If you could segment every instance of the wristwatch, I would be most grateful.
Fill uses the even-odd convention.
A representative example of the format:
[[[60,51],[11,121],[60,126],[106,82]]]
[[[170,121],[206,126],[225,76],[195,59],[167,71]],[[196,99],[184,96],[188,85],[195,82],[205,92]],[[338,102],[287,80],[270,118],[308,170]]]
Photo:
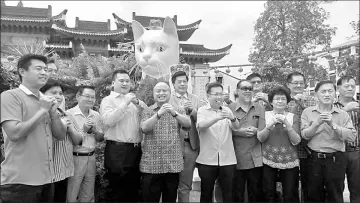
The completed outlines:
[[[232,119],[229,120],[232,122],[236,122],[237,118],[235,117]]]
[[[178,116],[178,112],[177,114],[176,110],[174,115],[172,115],[174,118]]]

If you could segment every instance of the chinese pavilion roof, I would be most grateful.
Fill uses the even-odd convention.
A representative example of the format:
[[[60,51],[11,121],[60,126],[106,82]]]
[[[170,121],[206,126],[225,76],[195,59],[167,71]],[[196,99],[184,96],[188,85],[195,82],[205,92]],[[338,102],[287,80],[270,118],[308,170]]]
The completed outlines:
[[[55,24],[53,24],[51,28],[52,28],[57,31],[65,34],[76,35],[98,36],[110,37],[115,36],[122,35],[126,33],[127,31],[126,29],[120,30],[97,30],[99,31],[86,29],[76,28],[70,28],[68,27]]]
[[[206,48],[202,45],[192,44],[180,44],[180,53],[183,57],[188,58],[201,58],[206,60],[209,62],[215,62],[219,60],[230,53],[230,49],[233,45],[231,44],[225,47],[218,49],[210,49]]]
[[[178,25],[177,22],[177,17],[176,15],[172,18],[177,27],[179,39],[179,41],[187,41],[192,35],[195,31],[195,30],[199,28],[199,24],[201,23],[201,20],[199,20],[190,24],[186,25]],[[165,18],[161,17],[138,16],[137,16],[134,11],[133,14],[133,20],[135,20],[139,22],[143,27],[147,28],[150,24],[150,20],[156,19],[157,20],[161,20],[162,24],[163,23]],[[120,28],[128,25],[131,23],[124,20],[119,17],[114,13],[113,12],[113,16],[115,20],[115,23],[119,29]]]
[[[40,8],[24,7],[20,5],[18,6],[10,6],[2,5],[1,12],[1,21],[14,21],[27,22],[46,23],[50,23],[51,17],[51,7],[49,4],[48,8]]]
[[[61,25],[66,26],[66,15],[68,10],[67,9],[63,10],[60,14],[53,16],[52,17],[52,21],[57,24]]]

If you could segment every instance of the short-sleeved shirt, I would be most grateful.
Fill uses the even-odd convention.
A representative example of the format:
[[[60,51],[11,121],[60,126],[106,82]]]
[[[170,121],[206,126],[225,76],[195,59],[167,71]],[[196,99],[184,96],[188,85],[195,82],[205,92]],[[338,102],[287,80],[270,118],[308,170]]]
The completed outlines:
[[[219,166],[234,165],[237,163],[232,136],[232,125],[230,119],[223,119],[218,121],[210,127],[199,132],[200,146],[200,150],[199,155],[196,161],[197,163],[207,165],[214,165]],[[219,115],[221,112],[220,110],[216,111],[211,109],[210,103],[199,108],[197,116],[197,129],[199,123],[207,119],[213,118]],[[222,106],[222,108],[227,108],[229,107]]]
[[[354,142],[348,142],[346,147],[360,147],[359,142],[360,137],[359,126],[360,122],[359,121],[359,111],[354,111],[356,110],[348,112],[348,114],[349,114],[353,124],[357,132],[357,135]],[[334,106],[338,108],[343,109],[344,107],[344,105],[339,101],[338,101],[334,103]],[[358,101],[352,100],[354,101],[352,102],[360,102]]]
[[[51,128],[51,122],[49,114],[43,116],[32,130],[28,132],[26,136],[14,142],[10,140],[3,127],[2,130],[4,137],[4,143],[5,159],[1,164],[1,185],[10,184],[39,185],[47,184],[55,181],[53,158],[53,140]],[[25,122],[32,118],[40,109],[39,98],[32,93],[29,89],[22,85],[18,88],[6,91],[1,94],[1,123],[8,121],[14,121]],[[40,92],[40,97],[44,96]]]
[[[177,120],[171,114],[167,112],[161,116],[155,125],[152,131],[144,133],[144,139],[142,145],[142,155],[140,163],[140,171],[144,173],[158,174],[167,173],[178,173],[182,171],[184,167],[183,164],[184,164],[180,142],[180,129],[181,127]],[[141,118],[141,124],[150,118],[157,113],[160,108],[156,103],[147,109],[143,110]],[[179,114],[185,114],[185,111],[179,109]]]
[[[261,144],[258,140],[256,135],[249,137],[243,137],[235,134],[237,130],[233,130],[233,139],[236,157],[237,159],[237,165],[236,167],[238,170],[243,169],[250,169],[256,167],[261,167],[263,164],[262,159]],[[238,102],[232,103],[228,106],[232,111],[235,117],[239,119],[240,124],[241,128],[251,126],[258,128],[263,128],[265,125],[265,121],[264,117],[265,111],[265,107],[257,102],[255,103],[251,103],[250,107],[247,112],[242,109]]]
[[[332,120],[337,126],[340,129],[341,133],[339,136],[334,129],[330,127],[327,123],[322,123],[316,131],[315,135],[311,138],[308,137],[308,132],[305,130],[314,122],[318,119],[321,113],[318,106],[314,106],[305,109],[302,114],[301,119],[301,134],[303,138],[309,140],[308,143],[309,148],[313,150],[318,152],[331,153],[338,151],[345,152],[345,142],[350,142],[354,141],[357,133],[347,112],[343,110],[333,107],[331,112],[332,116]]]
[[[296,114],[294,115],[300,117],[304,109],[298,105],[297,104],[295,101],[295,99],[291,98],[290,102],[288,103],[286,111],[289,112]],[[307,140],[301,139],[301,142],[296,146],[298,151],[298,157],[301,158],[306,158],[308,154],[305,148],[307,144]],[[317,103],[315,97],[308,95],[304,95],[304,100],[303,105],[304,103],[304,108],[315,106]],[[300,125],[300,122],[299,124],[296,125]],[[300,128],[300,126],[297,127]]]
[[[99,113],[91,109],[89,109],[89,115],[85,116],[80,109],[78,105],[66,111],[72,115],[80,129],[82,129],[83,126],[86,121],[87,118],[89,118],[93,117],[95,121],[95,125],[96,129],[100,132],[102,132],[103,128],[100,115]],[[85,153],[93,152],[94,151],[96,146],[96,141],[94,135],[94,134],[83,133],[84,137],[81,145],[74,146],[74,152]]]
[[[123,105],[125,102],[125,96],[116,92],[112,91],[109,96],[105,97],[102,101],[100,107],[100,112],[104,126],[104,139],[118,142],[137,143],[141,142],[142,138],[142,133],[140,129],[140,118],[142,110],[147,107],[143,101],[139,100],[139,106],[132,103],[127,105]]]

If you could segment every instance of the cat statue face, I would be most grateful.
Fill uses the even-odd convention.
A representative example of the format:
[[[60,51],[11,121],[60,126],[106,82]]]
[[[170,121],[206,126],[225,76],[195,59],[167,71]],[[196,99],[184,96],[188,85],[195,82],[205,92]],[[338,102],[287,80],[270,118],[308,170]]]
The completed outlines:
[[[142,69],[142,78],[148,76],[152,78],[157,79],[164,77],[169,79],[170,73],[170,66],[179,63],[179,43],[176,25],[170,17],[166,17],[163,24],[163,27],[155,28],[147,30],[137,21],[132,21],[132,28],[134,37],[135,47],[135,54],[136,60]]]

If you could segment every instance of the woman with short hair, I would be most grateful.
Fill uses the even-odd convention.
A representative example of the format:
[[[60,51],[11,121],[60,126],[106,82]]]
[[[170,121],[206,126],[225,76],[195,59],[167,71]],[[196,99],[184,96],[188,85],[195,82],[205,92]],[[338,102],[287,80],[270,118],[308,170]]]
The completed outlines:
[[[54,182],[54,193],[53,202],[66,202],[67,178],[74,175],[73,147],[73,145],[78,145],[82,144],[83,136],[80,129],[76,124],[71,116],[65,113],[65,109],[57,108],[57,112],[63,122],[63,124],[67,126],[67,133],[64,140],[60,141],[55,139],[53,141],[53,147],[54,151],[53,154],[55,179]],[[60,103],[64,103],[63,98],[63,88],[62,84],[58,81],[53,79],[49,79],[48,81],[40,90],[45,96],[52,97],[56,97],[56,102]]]
[[[290,102],[290,93],[284,86],[278,86],[270,90],[268,97],[273,109],[272,111],[265,111],[265,120],[266,126],[257,133],[257,138],[262,144],[263,166],[263,188],[266,202],[275,202],[276,194],[277,173],[279,172],[283,190],[283,202],[299,202],[298,188],[299,178],[299,161],[296,146],[301,141],[299,125],[296,123],[300,122],[299,116],[296,116],[292,113],[285,111],[288,102]]]

